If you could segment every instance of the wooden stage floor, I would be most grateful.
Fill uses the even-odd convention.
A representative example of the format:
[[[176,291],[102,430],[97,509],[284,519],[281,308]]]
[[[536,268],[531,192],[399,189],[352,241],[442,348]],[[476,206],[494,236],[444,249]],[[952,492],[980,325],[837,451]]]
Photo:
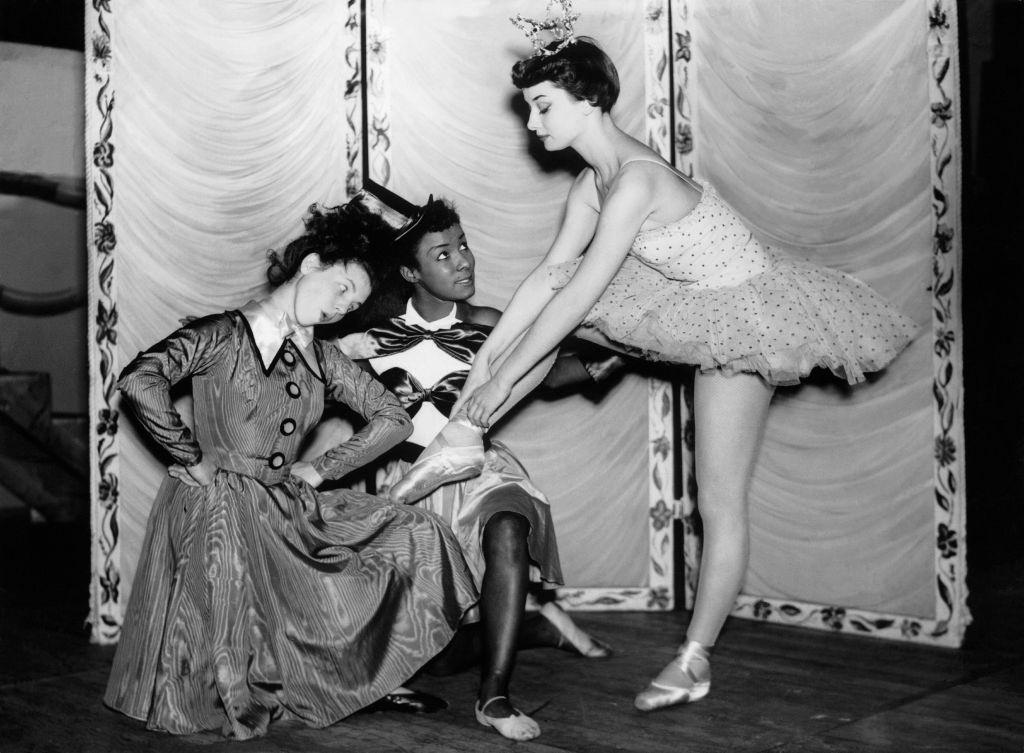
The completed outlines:
[[[412,686],[444,696],[452,707],[435,715],[359,714],[329,728],[315,731],[294,723],[273,723],[267,737],[241,744],[211,734],[176,737],[147,731],[142,724],[106,709],[100,701],[113,650],[90,645],[84,628],[86,576],[67,567],[83,568],[88,534],[33,525],[17,537],[6,525],[0,540],[0,753],[103,753],[124,751],[347,752],[485,753],[512,750],[534,753],[632,751],[636,753],[746,751],[789,753],[883,751],[1024,752],[1024,650],[1021,646],[1023,584],[1019,562],[993,575],[973,597],[976,620],[964,650],[947,650],[735,620],[729,623],[714,657],[714,684],[711,694],[698,704],[644,715],[632,709],[632,695],[668,660],[688,613],[581,613],[578,621],[617,649],[613,659],[587,661],[553,649],[521,652],[514,682],[515,701],[542,724],[542,737],[527,743],[511,743],[477,724],[472,716],[475,671],[447,678],[418,678]]]

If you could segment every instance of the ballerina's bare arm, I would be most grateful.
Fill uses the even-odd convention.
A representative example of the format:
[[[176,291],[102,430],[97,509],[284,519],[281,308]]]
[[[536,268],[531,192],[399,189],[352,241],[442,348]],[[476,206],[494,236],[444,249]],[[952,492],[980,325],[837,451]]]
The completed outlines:
[[[464,401],[470,420],[479,425],[487,425],[492,414],[500,407],[508,408],[507,402],[514,386],[541,359],[551,351],[582,322],[587,313],[605,290],[621,265],[645,219],[650,215],[654,204],[654,183],[638,171],[628,170],[617,176],[604,202],[590,246],[572,278],[564,287],[553,294],[518,343],[493,372],[491,379]]]
[[[585,187],[593,181],[590,169],[582,171],[571,187],[567,197],[564,216],[556,236],[544,258],[522,282],[477,356],[493,362],[504,353],[533,322],[555,293],[547,279],[547,268],[551,265],[573,260],[583,252],[594,235],[598,218],[597,210],[587,198]]]
[[[573,260],[583,252],[593,237],[597,226],[598,214],[587,194],[588,189],[593,183],[592,170],[586,169],[581,172],[569,189],[564,216],[557,234],[545,257],[520,284],[506,309],[476,356],[458,402],[453,409],[454,416],[471,393],[490,379],[492,365],[498,363],[504,355],[511,351],[522,334],[532,323],[555,293],[547,279],[549,265]]]

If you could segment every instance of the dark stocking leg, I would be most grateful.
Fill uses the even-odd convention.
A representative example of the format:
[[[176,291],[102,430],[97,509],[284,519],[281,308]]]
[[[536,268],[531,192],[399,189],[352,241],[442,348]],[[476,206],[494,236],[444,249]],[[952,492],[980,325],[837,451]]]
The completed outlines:
[[[491,517],[484,529],[483,544],[485,571],[481,591],[481,609],[483,636],[483,658],[478,699],[483,704],[498,696],[508,696],[510,676],[512,671],[519,632],[522,621],[527,590],[529,559],[527,542],[529,523],[524,517],[515,513],[501,512]],[[487,707],[487,714],[496,717],[511,716],[514,712],[510,701],[505,698],[493,701]]]

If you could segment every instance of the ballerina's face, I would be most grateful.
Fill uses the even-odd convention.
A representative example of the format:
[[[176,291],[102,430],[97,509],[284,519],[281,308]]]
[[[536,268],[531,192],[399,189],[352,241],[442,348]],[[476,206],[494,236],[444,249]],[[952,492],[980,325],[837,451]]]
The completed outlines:
[[[340,262],[330,265],[321,265],[318,254],[311,254],[303,260],[300,269],[302,273],[297,282],[295,298],[295,322],[302,326],[336,323],[363,303],[371,292],[371,281],[364,267],[359,262]]]
[[[465,301],[475,293],[475,259],[469,247],[461,224],[457,223],[444,230],[427,233],[419,242],[416,252],[417,267],[413,269],[403,266],[402,271],[404,278],[437,299],[445,301]]]
[[[524,99],[530,108],[530,114],[527,124],[528,129],[535,132],[549,152],[569,147],[582,129],[585,117],[594,107],[591,103],[578,99],[550,81],[544,81],[522,90]]]

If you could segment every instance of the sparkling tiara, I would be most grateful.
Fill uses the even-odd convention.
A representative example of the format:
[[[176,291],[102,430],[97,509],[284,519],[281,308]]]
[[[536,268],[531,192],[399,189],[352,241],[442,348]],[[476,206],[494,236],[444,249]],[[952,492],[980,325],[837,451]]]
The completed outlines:
[[[580,15],[572,10],[572,0],[548,0],[546,8],[548,15],[544,20],[531,19],[518,14],[510,19],[530,40],[534,48],[533,56],[545,56],[555,54],[576,41],[574,26]],[[554,6],[558,6],[560,13],[553,16],[550,12]],[[557,43],[551,48],[552,43]]]

